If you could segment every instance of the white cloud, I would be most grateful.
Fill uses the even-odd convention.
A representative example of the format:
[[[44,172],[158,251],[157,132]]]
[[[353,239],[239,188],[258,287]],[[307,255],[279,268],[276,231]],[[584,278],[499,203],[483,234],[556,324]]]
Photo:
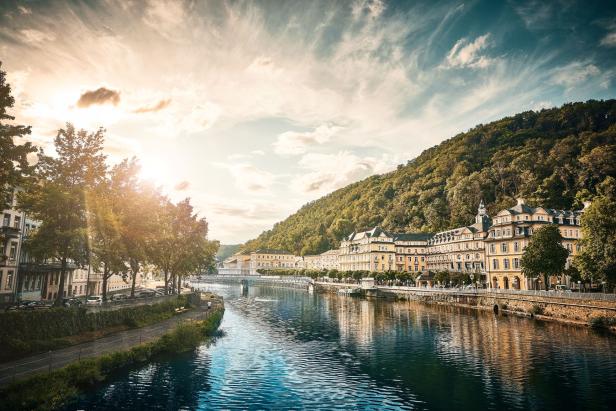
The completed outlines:
[[[608,34],[601,40],[600,44],[603,46],[610,47],[616,47],[616,32],[612,32]]]
[[[233,163],[229,164],[221,163],[214,163],[214,165],[227,169],[233,177],[237,188],[245,192],[250,193],[262,194],[269,193],[270,189],[276,180],[276,176],[270,172],[259,168],[249,163]]]
[[[294,178],[293,187],[301,193],[316,195],[324,194],[374,174],[383,173],[392,170],[401,160],[388,155],[383,155],[379,158],[370,156],[362,157],[347,151],[343,151],[333,154],[322,154],[310,153],[303,156],[299,162],[299,166],[306,172]]]
[[[41,43],[47,41],[52,41],[56,39],[55,34],[34,29],[24,29],[20,31],[22,38],[26,43],[35,44]]]
[[[600,74],[600,69],[595,65],[591,63],[578,61],[553,70],[552,79],[554,83],[570,88],[584,82],[590,78]]]
[[[178,27],[185,21],[187,16],[184,7],[184,2],[177,0],[149,0],[147,3],[143,19],[146,24],[164,36],[168,37],[173,36]]]
[[[492,64],[494,60],[490,58],[480,54],[480,52],[489,46],[489,33],[478,37],[472,42],[465,38],[458,40],[447,55],[444,67],[459,68],[467,67],[476,68],[484,68]]]
[[[342,127],[325,124],[318,127],[314,131],[304,132],[288,131],[283,133],[278,136],[276,142],[273,144],[275,153],[282,155],[297,155],[305,153],[311,146],[323,144],[329,141]]]

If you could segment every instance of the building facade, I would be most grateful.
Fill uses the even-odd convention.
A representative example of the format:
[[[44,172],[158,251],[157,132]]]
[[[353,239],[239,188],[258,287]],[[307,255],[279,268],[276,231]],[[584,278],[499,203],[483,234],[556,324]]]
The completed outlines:
[[[296,268],[296,256],[289,252],[284,250],[268,249],[259,249],[250,253],[250,274],[254,275],[258,274],[257,269],[292,269]]]
[[[24,213],[16,209],[16,194],[14,191],[9,202],[10,208],[3,210],[0,228],[0,303],[10,303],[15,299],[19,266],[19,258],[23,241],[22,242],[25,219]]]
[[[572,260],[580,251],[578,241],[582,237],[581,218],[583,211],[557,210],[540,207],[531,207],[522,199],[518,199],[516,206],[501,211],[495,216],[493,224],[485,241],[486,245],[486,262],[488,274],[488,286],[492,288],[521,290],[544,289],[543,278],[529,278],[522,272],[521,261],[524,250],[536,230],[548,224],[556,224],[563,238],[562,244],[569,252],[567,267],[571,264]],[[561,280],[553,277],[550,281],[553,285]],[[564,280],[565,285],[568,280]]]
[[[297,268],[303,268],[309,270],[340,270],[339,259],[339,249],[332,249],[317,255],[307,255],[302,258],[297,264]]]
[[[417,272],[421,272],[427,269],[427,260],[426,255],[428,246],[428,242],[432,234],[422,233],[409,233],[407,234],[394,234],[395,256],[395,271]]]
[[[432,271],[445,271],[472,274],[476,275],[477,282],[481,280],[481,276],[485,276],[485,246],[484,241],[488,235],[488,231],[491,221],[482,200],[481,202],[473,225],[461,227],[436,233],[428,242],[427,261],[428,261],[427,268]]]
[[[376,227],[368,231],[355,232],[351,234],[341,242],[339,256],[339,265],[341,271],[355,271],[360,270],[378,272],[390,271],[395,270],[395,250],[394,235],[383,230],[379,227]]]

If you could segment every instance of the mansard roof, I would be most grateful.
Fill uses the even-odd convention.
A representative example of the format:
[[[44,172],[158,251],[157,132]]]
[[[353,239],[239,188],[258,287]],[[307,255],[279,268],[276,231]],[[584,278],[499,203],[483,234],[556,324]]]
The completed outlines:
[[[254,251],[254,253],[261,254],[279,254],[289,255],[293,254],[285,250],[269,249],[258,249]]]

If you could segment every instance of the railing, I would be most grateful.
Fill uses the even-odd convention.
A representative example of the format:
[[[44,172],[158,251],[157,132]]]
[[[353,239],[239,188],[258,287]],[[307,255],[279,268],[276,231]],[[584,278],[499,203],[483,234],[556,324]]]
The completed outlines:
[[[534,290],[493,289],[476,288],[447,288],[425,287],[395,286],[376,286],[380,289],[389,289],[405,291],[435,292],[440,293],[463,294],[490,294],[513,295],[534,296],[538,297],[559,298],[577,300],[591,300],[616,301],[616,294],[610,293],[589,293],[567,292],[556,291]]]

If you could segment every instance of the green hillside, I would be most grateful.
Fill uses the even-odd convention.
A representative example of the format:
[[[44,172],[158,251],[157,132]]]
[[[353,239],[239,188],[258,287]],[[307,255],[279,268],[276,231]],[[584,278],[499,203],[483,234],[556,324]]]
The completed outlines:
[[[216,257],[219,261],[223,261],[235,253],[240,249],[241,245],[242,244],[221,244],[216,255]]]
[[[616,176],[616,100],[574,103],[538,112],[528,111],[471,129],[425,151],[415,159],[387,174],[373,176],[335,191],[320,199],[306,204],[294,214],[245,244],[244,249],[264,247],[285,249],[303,255],[317,253],[339,245],[340,239],[354,230],[379,225],[389,230],[431,232],[469,224],[475,215],[478,203],[483,198],[491,214],[503,208],[515,205],[515,197],[523,197],[534,204],[554,208],[581,207],[581,202],[593,196],[596,185],[609,175]]]

